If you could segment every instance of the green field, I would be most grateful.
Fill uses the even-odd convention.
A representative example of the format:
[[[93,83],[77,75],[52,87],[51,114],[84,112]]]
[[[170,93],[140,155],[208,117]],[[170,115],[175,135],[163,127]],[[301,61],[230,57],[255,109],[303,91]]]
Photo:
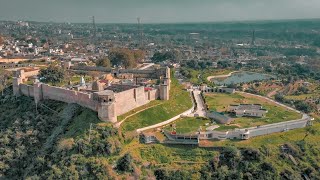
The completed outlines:
[[[163,104],[153,107],[141,112],[136,114],[125,120],[123,124],[121,125],[121,129],[124,131],[133,131],[137,129],[159,123],[169,119],[191,108],[192,107],[192,103],[191,98],[189,94],[189,92],[183,90],[183,87],[179,84],[177,79],[173,78],[172,78],[170,94],[170,100],[166,101],[163,101]]]
[[[204,118],[187,117],[185,118],[181,118],[174,122],[173,124],[175,124],[176,128],[176,132],[180,134],[193,133],[197,132],[199,129],[201,125],[203,131],[206,127],[205,124],[208,123],[210,124],[211,122],[212,121]],[[173,129],[169,126],[171,125],[169,125],[165,127],[166,130],[170,131]]]
[[[225,131],[232,130],[236,128],[240,128],[238,126],[230,125],[225,125],[219,124],[219,128],[213,129],[216,131]]]
[[[277,105],[272,102],[254,96],[242,94],[235,93],[235,94],[210,93],[205,95],[206,100],[210,110],[221,112],[227,111],[229,105],[232,104],[248,103],[251,104],[262,104],[263,108],[268,110],[266,117],[259,118],[251,117],[244,117],[236,118],[234,123],[240,126],[240,128],[252,127],[255,126],[268,124],[286,121],[291,120],[295,120],[301,118],[301,115],[298,113]]]

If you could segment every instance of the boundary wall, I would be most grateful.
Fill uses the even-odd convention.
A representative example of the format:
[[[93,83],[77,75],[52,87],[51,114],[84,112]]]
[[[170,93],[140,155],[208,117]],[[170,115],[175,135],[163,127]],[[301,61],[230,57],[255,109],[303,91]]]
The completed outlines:
[[[49,99],[63,102],[68,103],[75,103],[92,110],[98,112],[98,116],[105,121],[117,122],[117,116],[124,114],[138,107],[139,107],[159,98],[159,89],[154,89],[146,91],[143,86],[138,87],[117,93],[114,93],[114,101],[110,102],[111,103],[100,102],[99,99],[94,99],[94,93],[88,93],[79,91],[71,90],[59,87],[56,87],[41,83],[36,83],[33,85],[27,85],[22,83],[20,78],[14,78],[13,88],[15,96],[23,95],[31,97],[34,97],[35,101],[38,102],[45,99]]]
[[[305,117],[303,118],[298,120],[294,120],[290,121],[277,123],[266,125],[260,126],[241,129],[237,129],[230,131],[225,132],[215,131],[200,132],[199,137],[199,139],[216,139],[220,140],[229,139],[243,139],[243,140],[258,136],[270,134],[280,132],[285,132],[294,129],[303,128],[307,126],[311,126],[312,124],[312,119],[309,117]]]

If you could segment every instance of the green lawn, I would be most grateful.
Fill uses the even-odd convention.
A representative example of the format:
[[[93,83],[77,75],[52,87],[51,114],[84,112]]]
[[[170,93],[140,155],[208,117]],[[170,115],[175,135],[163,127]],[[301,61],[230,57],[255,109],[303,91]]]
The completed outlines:
[[[262,104],[263,108],[268,110],[266,117],[259,118],[251,117],[244,117],[236,118],[234,123],[240,125],[241,128],[251,127],[255,126],[268,124],[286,121],[291,120],[295,120],[301,118],[300,114],[277,105],[272,102],[259,98],[253,96],[235,93],[236,94],[209,93],[211,94],[206,94],[206,100],[210,110],[218,111],[219,112],[223,112],[227,110],[229,105],[232,104],[248,103],[251,104]]]
[[[184,118],[181,118],[174,122],[173,124],[175,124],[176,128],[176,132],[180,134],[193,133],[197,132],[199,129],[201,125],[203,131],[206,127],[205,124],[207,123],[211,124],[211,120],[210,120],[203,118],[188,117]],[[169,125],[165,127],[166,130],[170,131],[173,129],[169,126],[171,125]]]
[[[127,119],[125,121],[121,126],[122,130],[125,131],[133,131],[137,129],[159,123],[169,119],[191,108],[192,107],[192,103],[191,98],[189,92],[183,90],[183,87],[179,84],[177,79],[173,78],[172,78],[170,94],[170,100],[166,101],[163,101],[163,104],[148,109],[144,111],[134,115]]]
[[[225,125],[219,124],[219,128],[213,129],[216,131],[225,131],[232,130],[236,128],[238,128],[238,126],[230,125]]]
[[[135,113],[144,109],[146,109],[160,104],[164,102],[160,100],[156,100],[149,102],[149,103],[134,109],[124,114],[117,117],[117,120],[118,122],[121,121],[127,117],[133,115],[131,114],[135,114]]]

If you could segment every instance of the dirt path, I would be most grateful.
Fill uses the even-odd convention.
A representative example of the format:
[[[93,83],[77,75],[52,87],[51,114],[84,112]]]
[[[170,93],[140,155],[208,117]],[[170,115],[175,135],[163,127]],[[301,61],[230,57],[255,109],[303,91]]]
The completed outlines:
[[[277,92],[281,89],[277,88],[276,89],[268,93],[267,96],[268,98],[272,98],[272,96],[275,96],[273,95],[277,94]]]

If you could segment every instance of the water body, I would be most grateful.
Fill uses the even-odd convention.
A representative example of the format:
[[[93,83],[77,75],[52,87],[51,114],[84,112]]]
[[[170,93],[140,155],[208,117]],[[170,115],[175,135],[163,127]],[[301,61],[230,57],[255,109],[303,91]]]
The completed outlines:
[[[225,77],[221,78],[222,77],[213,78],[212,81],[217,85],[226,85],[242,83],[246,83],[258,80],[258,81],[265,80],[273,78],[273,76],[265,74],[263,74],[252,72],[237,72],[235,73],[234,73],[230,76],[229,77]]]

